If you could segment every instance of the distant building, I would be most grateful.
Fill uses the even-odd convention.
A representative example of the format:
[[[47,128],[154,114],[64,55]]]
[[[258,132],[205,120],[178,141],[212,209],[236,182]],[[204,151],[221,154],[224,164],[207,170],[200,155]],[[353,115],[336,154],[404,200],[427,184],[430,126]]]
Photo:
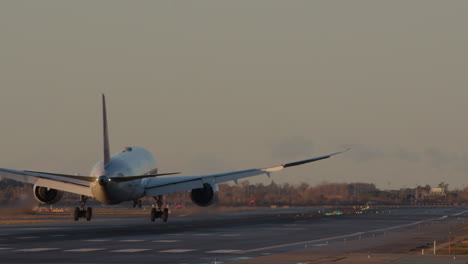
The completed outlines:
[[[434,187],[430,189],[430,195],[439,196],[444,196],[445,194],[445,188],[438,187]]]
[[[415,194],[414,196],[416,201],[420,201],[425,199],[429,197],[431,195],[430,192],[430,186],[423,187],[419,186],[416,188],[415,189]]]

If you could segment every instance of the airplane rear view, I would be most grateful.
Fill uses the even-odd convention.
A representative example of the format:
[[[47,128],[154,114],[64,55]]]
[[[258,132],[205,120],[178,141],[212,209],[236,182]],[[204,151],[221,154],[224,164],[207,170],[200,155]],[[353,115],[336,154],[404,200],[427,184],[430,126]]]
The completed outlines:
[[[217,185],[221,183],[263,174],[269,174],[283,169],[329,158],[348,150],[308,159],[262,168],[258,168],[206,175],[180,176],[180,172],[158,173],[156,161],[150,152],[140,147],[127,147],[122,151],[111,156],[109,143],[106,101],[103,93],[102,98],[103,130],[103,159],[93,167],[89,176],[83,176],[24,170],[0,169],[0,177],[8,178],[17,181],[32,184],[34,197],[43,204],[53,204],[58,202],[66,191],[80,195],[79,207],[74,209],[74,220],[76,221],[80,218],[85,218],[89,221],[92,217],[92,207],[85,207],[87,200],[91,197],[106,205],[114,205],[133,200],[134,206],[141,205],[141,199],[145,197],[153,197],[156,201],[157,207],[151,209],[150,220],[154,221],[159,218],[166,222],[169,214],[168,208],[163,208],[163,195],[183,191],[190,191],[192,201],[199,206],[209,206],[214,202],[218,191]]]

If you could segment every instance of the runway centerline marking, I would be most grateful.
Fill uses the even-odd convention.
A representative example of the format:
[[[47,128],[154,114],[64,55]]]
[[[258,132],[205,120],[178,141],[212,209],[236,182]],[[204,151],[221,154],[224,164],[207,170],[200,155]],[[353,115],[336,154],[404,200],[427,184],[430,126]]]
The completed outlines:
[[[17,239],[23,239],[21,240],[26,239],[35,239],[40,237],[36,236],[24,236],[22,237],[17,237]]]
[[[46,251],[57,250],[60,248],[32,248],[28,249],[19,249],[15,251],[22,252],[37,252]]]
[[[173,243],[181,241],[179,240],[155,240],[151,242],[162,243]]]
[[[53,230],[62,229],[64,228],[56,227],[39,227],[35,228],[21,228],[16,230],[26,231],[30,231],[45,230]]]
[[[66,252],[90,252],[94,251],[105,250],[105,248],[78,248],[80,249],[75,249],[63,250]]]
[[[241,250],[226,249],[224,250],[217,250],[207,251],[204,253],[210,253],[225,254],[229,254],[241,252]]]
[[[150,249],[122,249],[118,250],[114,250],[109,252],[122,253],[133,253],[147,251],[152,250]]]
[[[168,250],[158,251],[161,253],[182,253],[195,251],[195,249],[172,249]]]
[[[292,230],[290,231],[299,230],[305,230],[305,228],[301,228],[289,227],[279,227],[277,228],[268,228],[266,229],[275,230]]]
[[[246,260],[253,258],[251,257],[235,257],[237,258],[228,259],[231,261]]]
[[[4,247],[0,247],[0,250],[10,250],[14,248]]]
[[[228,237],[237,237],[241,235],[239,234],[221,234],[221,236]]]

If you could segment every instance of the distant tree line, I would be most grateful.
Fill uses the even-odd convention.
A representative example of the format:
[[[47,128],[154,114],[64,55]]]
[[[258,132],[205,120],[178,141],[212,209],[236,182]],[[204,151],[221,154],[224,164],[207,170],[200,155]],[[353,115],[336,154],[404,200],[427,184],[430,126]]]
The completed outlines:
[[[273,205],[282,206],[286,205],[291,206],[337,205],[352,205],[372,203],[375,204],[432,204],[436,203],[459,204],[468,202],[468,189],[447,191],[448,184],[443,185],[446,191],[444,195],[430,194],[431,187],[427,185],[423,187],[419,186],[413,189],[403,188],[399,190],[379,190],[374,184],[366,183],[329,183],[325,182],[315,186],[311,186],[305,183],[297,185],[271,183],[266,185],[260,183],[252,185],[247,180],[236,185],[224,184],[219,184],[218,201],[218,205],[233,206],[244,206],[248,205],[263,206],[269,206]],[[166,195],[166,199],[169,203],[176,204],[189,205],[191,204],[189,191]]]
[[[468,187],[463,190],[456,190],[448,191],[448,184],[442,183],[437,186],[446,190],[443,196],[430,193],[431,185],[419,186],[413,189],[405,188],[398,190],[380,190],[372,183],[329,183],[325,182],[314,186],[304,183],[296,185],[271,183],[266,185],[261,183],[251,185],[247,180],[238,184],[220,184],[217,204],[225,206],[269,206],[273,205],[282,206],[348,205],[372,203],[381,204],[403,204],[426,203],[468,203]],[[31,185],[4,179],[0,181],[0,205],[9,205],[28,200],[35,205]],[[165,199],[168,204],[175,205],[191,206],[190,191],[165,195]],[[66,193],[58,205],[76,206],[79,199],[78,195]],[[146,202],[153,203],[152,198],[146,198]],[[131,205],[126,203],[122,206]]]
[[[23,200],[28,199],[32,196],[32,185],[22,183],[6,179],[0,180],[0,204],[4,205],[9,204],[13,204]]]

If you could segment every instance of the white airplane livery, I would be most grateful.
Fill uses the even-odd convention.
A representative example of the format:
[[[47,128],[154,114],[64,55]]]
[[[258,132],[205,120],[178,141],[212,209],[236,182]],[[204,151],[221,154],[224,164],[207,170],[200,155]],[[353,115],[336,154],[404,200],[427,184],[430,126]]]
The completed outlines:
[[[165,223],[168,218],[168,208],[163,208],[163,195],[175,192],[190,191],[192,201],[199,206],[207,206],[212,204],[216,199],[218,189],[217,184],[224,182],[233,181],[237,182],[238,179],[264,174],[269,175],[274,172],[287,168],[329,158],[345,151],[317,157],[264,168],[258,168],[207,175],[185,176],[174,175],[179,173],[158,173],[156,161],[150,152],[140,147],[128,147],[116,154],[110,155],[105,95],[102,95],[103,127],[103,138],[104,158],[94,166],[89,176],[82,176],[33,171],[8,169],[0,168],[0,177],[6,178],[34,185],[33,190],[34,197],[43,204],[54,204],[62,198],[64,192],[80,194],[80,207],[76,207],[74,211],[74,220],[76,221],[80,218],[84,218],[89,221],[92,217],[92,207],[85,208],[86,200],[91,197],[104,204],[113,205],[128,201],[133,201],[133,206],[141,206],[141,197],[152,197],[156,200],[157,208],[152,208],[150,216],[151,222],[161,218]]]

